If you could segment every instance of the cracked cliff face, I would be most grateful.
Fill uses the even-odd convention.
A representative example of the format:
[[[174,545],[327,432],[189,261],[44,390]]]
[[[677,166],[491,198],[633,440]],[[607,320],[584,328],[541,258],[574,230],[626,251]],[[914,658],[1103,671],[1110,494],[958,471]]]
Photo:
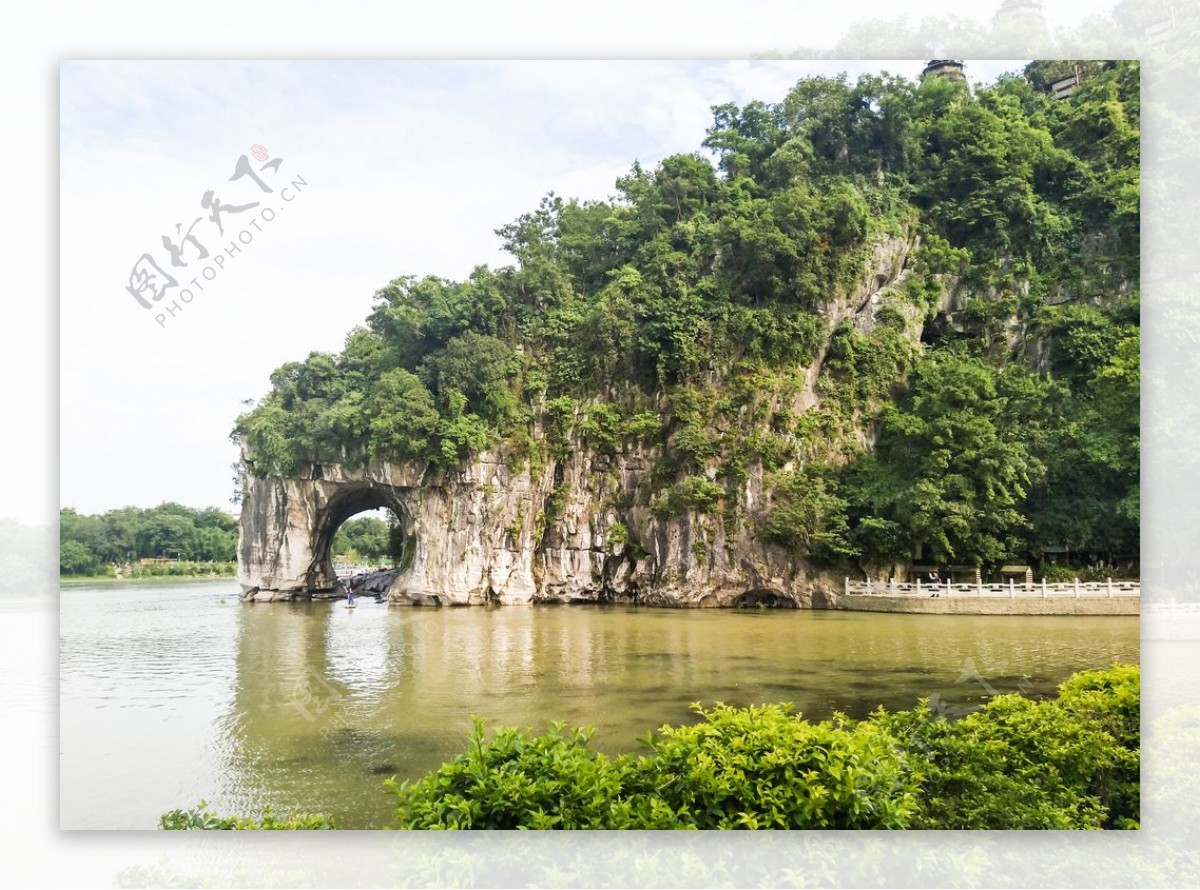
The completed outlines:
[[[613,456],[577,452],[533,477],[528,468],[515,472],[487,453],[457,471],[426,476],[427,466],[372,463],[355,471],[324,463],[320,479],[249,479],[243,506],[238,575],[246,600],[268,600],[341,595],[329,558],[329,546],[338,524],[365,507],[388,506],[401,517],[409,544],[387,595],[392,603],[438,605],[549,602],[626,602],[662,605],[730,606],[748,594],[751,600],[769,594],[794,605],[809,606],[839,587],[835,579],[822,577],[804,560],[758,542],[745,529],[727,530],[720,515],[692,513],[660,520],[636,500],[639,485],[654,460],[652,453],[637,450]],[[546,503],[568,491],[559,517],[546,520]],[[751,477],[745,489],[752,493],[762,482]],[[605,505],[615,501],[635,504],[625,509]]]
[[[357,468],[337,463],[308,464],[296,478],[246,476],[238,559],[243,599],[261,601],[342,594],[329,558],[336,527],[351,516],[369,508],[388,507],[400,519],[407,544],[399,569],[387,592],[390,603],[435,605],[514,604],[540,602],[619,602],[681,606],[788,605],[806,607],[831,605],[841,588],[841,579],[818,569],[802,555],[758,540],[753,530],[768,501],[762,466],[748,465],[744,482],[726,492],[736,509],[715,513],[689,511],[667,516],[652,508],[648,480],[662,457],[661,447],[630,443],[603,454],[575,440],[541,468],[513,468],[497,453],[483,453],[449,471],[424,463],[371,461]],[[898,236],[875,245],[862,282],[847,296],[826,305],[822,312],[827,334],[848,318],[861,330],[869,330],[881,305],[904,306],[918,338],[921,321],[895,294],[912,244]],[[798,413],[820,403],[814,388],[824,353],[809,367],[805,385],[790,405]]]

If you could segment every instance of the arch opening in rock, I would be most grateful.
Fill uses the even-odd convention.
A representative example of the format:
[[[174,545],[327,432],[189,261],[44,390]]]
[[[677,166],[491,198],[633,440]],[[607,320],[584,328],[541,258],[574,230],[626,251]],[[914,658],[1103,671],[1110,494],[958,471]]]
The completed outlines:
[[[309,595],[343,596],[351,583],[356,594],[385,595],[392,582],[413,560],[416,541],[409,515],[402,502],[390,491],[376,487],[364,486],[344,489],[336,493],[315,515],[312,542],[312,561],[306,574],[305,583]],[[355,567],[335,559],[347,553],[335,553],[339,530],[349,521],[358,517],[379,519],[386,524],[386,550],[381,554],[372,552],[376,565],[362,568],[361,572],[354,571]]]
[[[778,591],[764,588],[760,588],[747,591],[735,597],[731,604],[732,608],[781,609],[797,609],[798,605],[792,597]]]

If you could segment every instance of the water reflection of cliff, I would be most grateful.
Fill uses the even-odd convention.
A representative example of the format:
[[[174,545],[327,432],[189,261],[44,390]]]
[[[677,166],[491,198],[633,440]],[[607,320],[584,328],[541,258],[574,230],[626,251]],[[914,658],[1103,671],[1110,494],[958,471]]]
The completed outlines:
[[[493,724],[543,727],[554,720],[597,727],[596,746],[607,751],[635,750],[648,728],[691,720],[690,703],[791,701],[809,717],[821,719],[838,709],[860,717],[876,706],[907,707],[927,696],[958,710],[976,705],[993,692],[1045,693],[1074,669],[1138,658],[1137,619],[964,616],[896,616],[841,613],[717,613],[701,610],[629,610],[618,608],[391,609],[368,601],[349,611],[340,603],[250,605],[239,610],[236,692],[223,730],[229,749],[225,800],[243,810],[270,802],[278,809],[323,810],[352,826],[387,823],[389,803],[380,788],[383,777],[415,778],[462,752],[476,714]]]
[[[364,601],[354,611],[337,604],[250,606],[239,611],[236,691],[222,730],[228,765],[221,801],[238,808],[325,809],[359,824],[362,812],[387,813],[379,782],[385,776],[416,777],[462,751],[475,715],[492,723],[543,726],[554,720],[598,726],[602,748],[629,749],[646,728],[688,718],[688,701],[714,698],[708,664],[714,653],[707,625],[644,612],[632,623],[628,613],[570,609],[398,610]]]

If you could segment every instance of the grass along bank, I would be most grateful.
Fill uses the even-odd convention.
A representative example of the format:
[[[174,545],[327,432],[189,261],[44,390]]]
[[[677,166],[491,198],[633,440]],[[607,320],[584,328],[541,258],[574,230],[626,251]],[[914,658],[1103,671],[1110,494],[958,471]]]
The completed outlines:
[[[60,575],[60,587],[70,587],[133,582],[159,582],[232,579],[236,577],[236,562],[198,562],[180,561],[167,563],[126,566],[119,575],[110,565],[108,573],[85,575]]]

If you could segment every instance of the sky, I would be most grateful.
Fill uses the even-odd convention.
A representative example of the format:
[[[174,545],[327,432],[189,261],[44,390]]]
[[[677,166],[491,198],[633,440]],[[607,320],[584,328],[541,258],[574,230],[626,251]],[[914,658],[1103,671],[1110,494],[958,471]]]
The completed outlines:
[[[235,447],[228,438],[237,415],[268,390],[271,370],[316,351],[336,352],[369,311],[375,291],[402,274],[464,278],[476,264],[509,264],[494,230],[535,207],[546,192],[586,199],[605,199],[635,159],[648,166],[673,153],[699,150],[715,103],[779,100],[804,75],[885,71],[916,78],[923,62],[724,61],[546,62],[65,62],[61,69],[60,505],[91,514],[126,505],[149,507],[167,500],[233,509]],[[148,309],[128,290],[135,268],[168,274],[176,286],[141,293]],[[1022,60],[967,62],[970,78],[985,81],[1023,65]],[[209,190],[226,210],[216,223],[202,201]],[[232,177],[242,155],[262,182]],[[183,248],[174,267],[162,236]]]

